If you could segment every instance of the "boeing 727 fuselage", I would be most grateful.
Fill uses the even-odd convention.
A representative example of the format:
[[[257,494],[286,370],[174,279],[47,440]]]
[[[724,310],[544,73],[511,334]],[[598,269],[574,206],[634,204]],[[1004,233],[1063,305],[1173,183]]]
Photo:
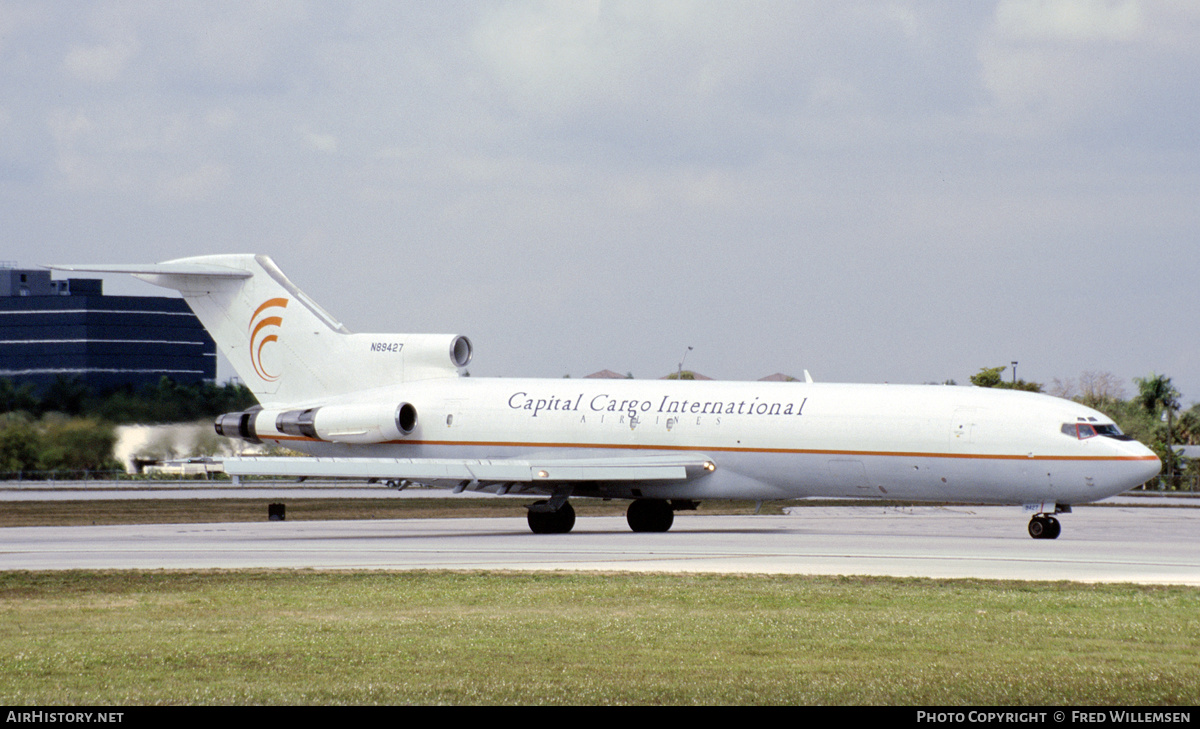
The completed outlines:
[[[631,499],[627,518],[634,531],[667,531],[677,510],[693,508],[700,500],[841,497],[1023,505],[1033,514],[1028,531],[1034,538],[1056,538],[1061,528],[1055,516],[1076,504],[1105,498],[1150,480],[1162,466],[1152,450],[1122,434],[1109,417],[1075,402],[1027,392],[971,387],[772,382],[492,379],[461,376],[473,353],[469,340],[458,335],[353,334],[296,288],[266,256],[231,255],[188,258],[152,265],[54,266],[71,271],[123,272],[181,292],[262,406],[216,419],[221,435],[283,445],[314,457],[250,457],[225,459],[227,473],[376,479],[499,493],[528,493],[546,497],[528,506],[529,527],[536,533],[568,533],[575,523],[570,497]]]

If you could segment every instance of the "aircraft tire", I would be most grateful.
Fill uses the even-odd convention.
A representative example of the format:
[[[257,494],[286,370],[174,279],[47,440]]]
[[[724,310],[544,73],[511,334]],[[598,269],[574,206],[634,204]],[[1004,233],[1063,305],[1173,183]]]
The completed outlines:
[[[668,501],[657,499],[636,499],[629,505],[627,512],[627,520],[632,532],[667,532],[673,524],[674,511]]]
[[[1051,516],[1041,515],[1037,515],[1031,519],[1028,526],[1028,530],[1031,537],[1035,539],[1055,539],[1061,534],[1061,525],[1057,519]]]
[[[527,520],[531,531],[536,534],[552,534],[567,533],[571,531],[575,523],[575,513],[573,507],[567,502],[559,510],[552,512],[527,511]],[[539,504],[548,503],[545,499],[534,503]]]

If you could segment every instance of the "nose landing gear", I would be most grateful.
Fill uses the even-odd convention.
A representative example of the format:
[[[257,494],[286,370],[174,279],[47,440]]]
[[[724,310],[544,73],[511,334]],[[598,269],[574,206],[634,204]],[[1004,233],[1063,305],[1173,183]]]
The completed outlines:
[[[1055,539],[1061,534],[1061,524],[1055,517],[1043,514],[1038,514],[1031,519],[1028,526],[1028,531],[1031,537],[1035,539]]]

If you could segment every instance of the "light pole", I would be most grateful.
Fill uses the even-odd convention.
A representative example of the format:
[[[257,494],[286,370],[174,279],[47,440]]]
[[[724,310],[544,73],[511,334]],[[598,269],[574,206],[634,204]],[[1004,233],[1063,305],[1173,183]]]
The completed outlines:
[[[1018,362],[1016,361],[1011,361],[1012,369],[1012,380],[1014,387],[1017,380],[1016,374]]]
[[[677,380],[682,380],[682,373],[683,365],[686,360],[687,353],[693,350],[693,346],[688,346],[678,366],[677,376]]]

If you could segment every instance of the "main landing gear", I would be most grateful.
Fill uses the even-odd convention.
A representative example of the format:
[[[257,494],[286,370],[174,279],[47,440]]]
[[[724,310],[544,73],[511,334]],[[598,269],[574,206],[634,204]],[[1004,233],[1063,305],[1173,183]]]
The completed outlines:
[[[635,499],[627,509],[627,522],[633,532],[666,532],[672,527],[675,510],[696,510],[698,502],[683,500],[670,501],[659,499]],[[546,500],[540,500],[528,506],[527,520],[531,531],[536,534],[557,534],[570,532],[575,524],[575,512],[564,496],[559,496]]]
[[[554,534],[570,532],[575,523],[575,513],[573,507],[564,500],[556,509],[553,500],[540,500],[528,507],[527,519],[531,531],[536,534]]]
[[[627,510],[627,521],[632,531],[637,532],[667,532],[673,524],[674,509],[668,501],[659,499],[637,499],[632,502]]]
[[[1061,534],[1061,526],[1059,521],[1055,517],[1044,514],[1037,514],[1030,521],[1028,527],[1028,531],[1031,537],[1035,539],[1055,539]]]

